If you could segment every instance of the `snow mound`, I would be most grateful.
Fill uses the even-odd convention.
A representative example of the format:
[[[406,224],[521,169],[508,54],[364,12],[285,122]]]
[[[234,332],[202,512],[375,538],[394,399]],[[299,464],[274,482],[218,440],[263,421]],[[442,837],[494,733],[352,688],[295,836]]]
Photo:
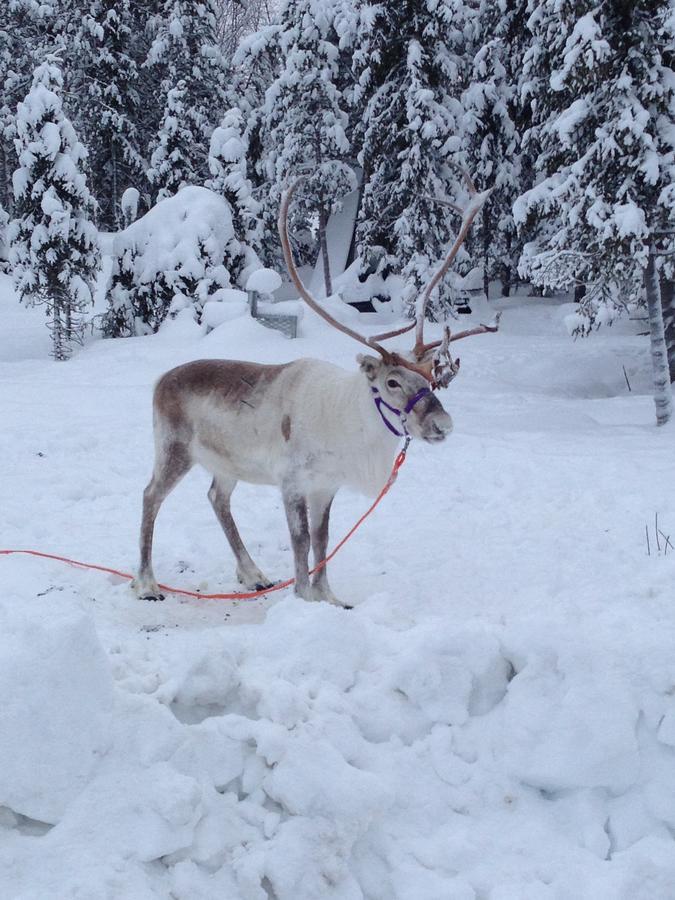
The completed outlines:
[[[54,622],[46,615],[44,621],[26,618],[3,624],[3,652],[0,656],[0,691],[3,697],[2,727],[0,731],[0,803],[17,813],[47,823],[56,823],[89,780],[100,757],[107,749],[110,740],[112,701],[112,681],[106,656],[97,639],[91,620],[81,617],[65,618]]]
[[[256,291],[262,293],[274,293],[282,284],[282,278],[275,270],[267,268],[263,268],[255,271],[250,275],[245,286],[247,291]]]

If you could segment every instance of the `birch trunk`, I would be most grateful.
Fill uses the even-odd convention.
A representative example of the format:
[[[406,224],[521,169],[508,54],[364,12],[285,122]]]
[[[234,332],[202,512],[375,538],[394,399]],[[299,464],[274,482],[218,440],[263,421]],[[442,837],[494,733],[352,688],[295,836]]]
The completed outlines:
[[[322,258],[326,297],[332,296],[332,288],[326,230],[328,222],[328,211],[325,203],[322,197],[319,204],[319,236],[320,250]]]
[[[656,410],[657,425],[662,425],[668,422],[672,414],[672,397],[663,316],[659,278],[656,268],[656,259],[652,248],[649,254],[647,267],[645,271],[645,285],[650,327],[650,336],[654,383],[654,399]]]
[[[671,385],[675,380],[675,281],[662,279],[660,284],[666,347],[667,351]]]

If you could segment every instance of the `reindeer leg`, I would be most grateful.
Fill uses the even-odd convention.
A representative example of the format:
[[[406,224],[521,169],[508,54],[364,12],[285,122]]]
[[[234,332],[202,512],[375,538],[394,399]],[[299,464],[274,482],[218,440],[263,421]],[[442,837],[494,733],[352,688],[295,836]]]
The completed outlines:
[[[295,594],[306,600],[314,599],[309,579],[309,571],[308,560],[310,544],[309,528],[306,499],[295,490],[286,486],[282,486],[282,494],[291,540],[294,555],[295,571]]]
[[[253,561],[245,547],[231,513],[230,498],[236,484],[236,479],[228,480],[222,477],[216,478],[215,476],[208,492],[208,497],[218,520],[226,536],[237,561],[236,571],[239,582],[250,590],[261,590],[271,587],[272,583],[261,571]]]
[[[328,547],[330,509],[335,493],[316,492],[309,495],[310,532],[314,565],[325,559]],[[327,575],[327,566],[324,566],[312,576],[312,590],[314,599],[329,602],[339,606],[347,606],[335,597],[329,585]]]
[[[145,489],[143,497],[143,508],[140,541],[140,565],[138,574],[132,583],[132,587],[140,599],[153,600],[163,600],[164,596],[160,591],[153,573],[151,558],[155,520],[163,501],[191,467],[192,463],[187,446],[181,443],[174,442],[161,450],[156,457],[153,477]]]

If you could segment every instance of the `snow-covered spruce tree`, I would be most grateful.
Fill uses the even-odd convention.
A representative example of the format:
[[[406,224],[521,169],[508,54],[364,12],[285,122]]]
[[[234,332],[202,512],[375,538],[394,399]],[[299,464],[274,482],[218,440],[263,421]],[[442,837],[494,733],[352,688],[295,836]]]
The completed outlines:
[[[549,69],[548,90],[539,90],[538,110],[533,123],[533,139],[539,150],[535,167],[541,181],[516,203],[516,216],[521,222],[536,221],[540,229],[536,246],[529,247],[520,264],[524,273],[542,285],[563,290],[581,282],[588,288],[575,323],[576,333],[587,333],[598,324],[612,321],[627,304],[644,301],[643,280],[652,235],[667,228],[673,220],[675,169],[672,123],[675,110],[675,75],[672,68],[675,23],[670,4],[662,0],[638,0],[632,3],[546,0],[536,6],[530,20],[534,48],[546,47],[547,63],[529,66],[534,70]]]
[[[92,185],[98,200],[101,222],[112,229],[122,228],[121,196],[129,186],[143,187],[145,166],[143,155],[145,140],[141,126],[142,116],[136,43],[134,29],[137,24],[131,0],[89,0],[73,41],[77,56],[77,71],[73,74],[80,87],[78,102],[79,117],[83,125],[82,133],[89,150]]]
[[[157,102],[164,105],[166,119],[170,92],[181,84],[183,106],[190,118],[194,136],[194,144],[185,147],[189,167],[196,175],[198,183],[203,183],[208,176],[208,141],[222,111],[226,108],[227,67],[216,34],[216,0],[162,0],[156,12],[148,19],[148,31],[152,38],[144,68],[159,84]],[[164,139],[161,126],[150,146],[149,155],[153,156]]]
[[[7,212],[11,213],[13,202],[12,173],[18,167],[14,143],[16,106],[29,90],[38,52],[52,39],[54,8],[46,3],[40,6],[27,0],[11,0],[2,9],[3,14],[0,18],[0,202]],[[40,62],[45,54],[40,54]]]
[[[278,23],[271,23],[243,39],[232,59],[227,95],[228,101],[227,108],[237,107],[242,113],[245,123],[245,137],[247,144],[247,173],[255,190],[264,195],[269,189],[265,162],[270,149],[264,129],[265,117],[265,93],[279,74],[281,59],[279,44],[280,27]]]
[[[87,155],[62,107],[61,94],[63,83],[61,71],[55,61],[49,60],[35,70],[31,89],[23,102],[18,105],[16,123],[16,147],[20,166],[14,174],[15,208],[9,231],[11,264],[17,289],[24,303],[46,305],[53,341],[53,356],[60,360],[67,359],[72,350],[72,343],[81,339],[83,328],[82,315],[91,303],[94,283],[99,265],[98,235],[91,219],[95,207],[82,168]]]
[[[452,233],[453,213],[431,199],[457,196],[457,171],[449,162],[464,164],[460,134],[462,114],[459,98],[466,67],[465,49],[469,44],[471,12],[461,0],[405,0],[399,3],[359,4],[357,29],[354,41],[354,65],[357,84],[352,101],[364,111],[355,137],[364,174],[364,189],[356,237],[357,251],[364,272],[402,273],[406,281],[406,298],[412,310],[413,300],[443,256]],[[438,301],[429,305],[431,314],[439,314]]]
[[[14,119],[14,112],[11,101],[12,90],[16,76],[14,69],[15,42],[12,37],[11,29],[0,28],[0,206],[9,211],[12,202],[11,173],[16,167],[13,143]]]
[[[182,186],[200,183],[203,158],[205,154],[203,131],[203,119],[198,110],[187,105],[187,91],[185,82],[181,81],[167,93],[165,112],[147,175],[156,193],[156,199],[161,200],[176,193]]]
[[[252,186],[247,174],[247,158],[248,144],[245,133],[245,123],[241,112],[236,106],[226,112],[220,126],[215,129],[211,137],[209,153],[209,167],[211,177],[205,186],[225,197],[231,208],[234,231],[237,239],[255,249],[259,246],[260,236],[260,223],[258,217],[260,205],[252,196]]]
[[[281,10],[279,41],[283,60],[279,74],[265,94],[265,129],[273,150],[268,159],[268,174],[271,184],[270,196],[264,205],[266,231],[275,235],[274,247],[279,247],[274,228],[282,189],[289,179],[302,172],[308,177],[292,213],[293,231],[296,235],[314,214],[318,215],[318,239],[327,296],[333,292],[326,236],[327,223],[336,201],[355,186],[352,171],[345,161],[350,149],[345,132],[347,116],[343,108],[344,102],[335,85],[338,58],[337,37],[333,27],[334,6],[324,0],[286,0]]]
[[[500,279],[503,294],[508,296],[517,268],[519,253],[516,227],[511,206],[521,192],[520,141],[515,122],[517,99],[517,86],[511,79],[507,67],[512,49],[499,31],[505,17],[505,10],[491,0],[482,0],[473,22],[475,31],[472,37],[474,52],[468,83],[461,97],[463,112],[462,131],[466,166],[481,187],[494,187],[480,218],[471,231],[467,242],[473,258],[482,261],[485,296],[489,296],[489,282]]]

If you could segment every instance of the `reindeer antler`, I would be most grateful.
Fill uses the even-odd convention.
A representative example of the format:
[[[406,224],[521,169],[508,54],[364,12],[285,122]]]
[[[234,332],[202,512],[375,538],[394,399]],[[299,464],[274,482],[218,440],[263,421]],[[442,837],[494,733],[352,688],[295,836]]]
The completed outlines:
[[[432,292],[447,273],[467,235],[474,220],[482,208],[491,193],[492,188],[478,194],[471,178],[467,172],[463,171],[463,175],[471,198],[469,205],[463,210],[452,203],[453,208],[462,214],[462,223],[457,237],[440,266],[418,298],[416,304],[415,326],[416,330],[416,340],[413,352],[416,358],[421,361],[430,350],[440,346],[442,342],[437,342],[430,344],[424,344],[424,326],[426,311]],[[451,340],[457,340],[474,334],[497,330],[498,323],[494,326],[480,326],[478,330],[474,329],[454,336]]]
[[[283,192],[278,219],[278,226],[284,257],[289,274],[302,299],[320,316],[331,325],[359,342],[380,353],[388,362],[393,355],[377,342],[391,335],[379,335],[373,339],[369,339],[347,326],[339,322],[321,306],[307,289],[302,281],[296,268],[288,231],[288,211],[292,197],[299,184],[306,180],[307,176],[301,175]],[[403,330],[410,330],[414,324]]]
[[[335,328],[380,354],[386,362],[401,366],[420,374],[434,386],[446,386],[459,371],[459,360],[453,360],[449,351],[449,343],[475,334],[498,331],[499,315],[492,326],[483,325],[452,335],[449,328],[445,328],[443,340],[424,344],[423,332],[426,309],[432,292],[448,271],[468,233],[472,223],[484,204],[492,190],[477,193],[473,181],[465,171],[464,176],[472,200],[465,210],[452,204],[453,208],[462,214],[462,223],[458,236],[439,268],[417,300],[415,321],[403,327],[368,338],[337,320],[320,305],[304,285],[296,268],[288,232],[288,211],[292,197],[299,184],[306,180],[307,176],[301,175],[284,191],[280,206],[278,225],[282,248],[289,275],[303,300],[320,316]],[[416,329],[416,340],[412,353],[413,359],[407,358],[382,346],[379,342],[408,332]]]

